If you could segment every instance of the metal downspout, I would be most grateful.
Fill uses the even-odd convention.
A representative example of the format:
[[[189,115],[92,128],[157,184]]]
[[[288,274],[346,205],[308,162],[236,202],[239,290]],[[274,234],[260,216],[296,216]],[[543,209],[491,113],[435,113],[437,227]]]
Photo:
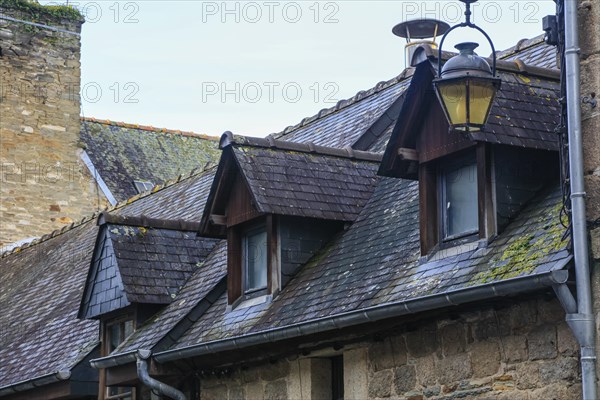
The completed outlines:
[[[174,400],[187,400],[185,395],[180,391],[175,388],[157,380],[151,377],[150,376],[148,370],[148,360],[151,355],[151,350],[145,350],[139,349],[136,354],[137,358],[136,363],[138,377],[143,384],[156,392],[161,396],[165,396]]]
[[[563,0],[565,9],[565,60],[569,153],[570,180],[571,194],[573,242],[576,277],[578,314],[567,314],[567,321],[580,345],[581,353],[582,386],[583,400],[597,400],[596,376],[595,327],[593,312],[590,277],[589,256],[587,233],[582,143],[580,97],[580,66],[578,38],[577,0]]]

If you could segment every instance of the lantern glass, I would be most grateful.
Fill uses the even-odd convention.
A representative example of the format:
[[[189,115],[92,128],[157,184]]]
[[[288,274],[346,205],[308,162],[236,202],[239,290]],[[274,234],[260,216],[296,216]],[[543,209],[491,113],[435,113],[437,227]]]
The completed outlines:
[[[488,117],[500,80],[466,76],[463,77],[443,80],[439,80],[435,82],[436,92],[451,127],[456,130],[465,131],[479,131],[485,124]]]
[[[469,122],[470,124],[482,126],[486,123],[493,100],[496,89],[494,87],[493,82],[476,79],[472,79],[468,81],[469,91]]]

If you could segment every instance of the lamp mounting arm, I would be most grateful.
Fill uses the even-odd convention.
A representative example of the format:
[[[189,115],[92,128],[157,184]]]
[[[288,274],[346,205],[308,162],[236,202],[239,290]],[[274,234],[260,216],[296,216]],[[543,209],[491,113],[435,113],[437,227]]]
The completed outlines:
[[[458,28],[466,27],[474,29],[482,33],[490,45],[492,50],[492,75],[496,77],[496,52],[495,47],[491,39],[487,33],[482,29],[475,24],[471,22],[471,12],[470,5],[478,0],[461,0],[466,4],[465,17],[466,21],[455,25],[445,32],[440,42],[440,45],[438,51],[438,77],[441,77],[442,67],[442,55],[443,45],[446,38],[449,33],[455,29]]]

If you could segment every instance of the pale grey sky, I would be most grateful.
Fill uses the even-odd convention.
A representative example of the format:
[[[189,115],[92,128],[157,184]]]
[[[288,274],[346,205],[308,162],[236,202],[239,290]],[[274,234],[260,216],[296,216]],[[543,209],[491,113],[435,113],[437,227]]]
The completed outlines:
[[[98,0],[92,1],[68,1],[88,15],[82,33],[82,113],[86,116],[219,135],[227,129],[239,134],[261,136],[278,131],[335,104],[337,100],[350,97],[400,73],[404,67],[404,40],[393,35],[390,30],[397,22],[422,17],[435,17],[453,25],[462,21],[463,4],[457,1],[313,1],[131,1]],[[546,15],[554,13],[554,1],[501,0],[497,1],[480,0],[474,7],[474,21],[490,35],[497,49],[504,49],[513,45],[520,39],[541,35],[541,20]],[[464,28],[450,34],[444,47],[450,51],[455,43],[468,40],[481,43],[479,54],[490,55],[490,49],[484,37],[472,30]]]

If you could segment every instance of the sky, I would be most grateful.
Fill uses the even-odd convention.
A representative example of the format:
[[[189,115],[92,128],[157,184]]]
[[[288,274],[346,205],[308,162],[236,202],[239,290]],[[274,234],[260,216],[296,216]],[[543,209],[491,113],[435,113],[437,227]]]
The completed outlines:
[[[258,136],[279,132],[324,108],[334,107],[336,102],[398,75],[405,68],[404,51],[405,39],[394,36],[390,31],[396,23],[416,18],[435,18],[453,25],[463,21],[464,4],[458,1],[369,1],[365,0],[323,1],[160,1],[68,1],[87,17],[82,29],[81,78],[82,116],[190,131],[217,136],[228,130],[238,134]],[[473,6],[473,21],[490,35],[497,50],[509,48],[522,38],[531,38],[542,33],[542,17],[555,12],[554,1],[499,0],[493,1],[481,0]],[[492,52],[484,37],[472,29],[464,28],[451,32],[444,45],[444,50],[453,50],[454,44],[469,40],[480,43],[479,54],[487,56]],[[58,1],[39,1],[43,4],[56,4]]]

